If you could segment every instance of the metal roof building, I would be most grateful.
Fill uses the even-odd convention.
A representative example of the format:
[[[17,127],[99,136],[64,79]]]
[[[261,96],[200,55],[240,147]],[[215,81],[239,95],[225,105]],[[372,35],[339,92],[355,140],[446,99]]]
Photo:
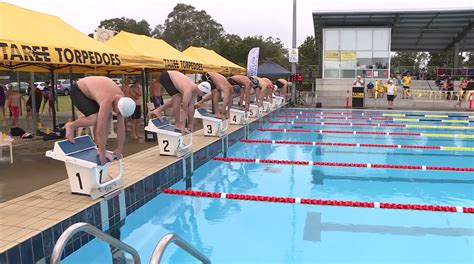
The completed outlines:
[[[454,52],[474,52],[474,8],[468,9],[446,10],[411,10],[389,11],[385,10],[355,11],[313,11],[313,18],[316,43],[319,44],[319,51],[323,50],[323,29],[334,28],[362,28],[366,27],[375,28],[379,27],[391,29],[390,44],[390,51],[446,51],[454,48]]]

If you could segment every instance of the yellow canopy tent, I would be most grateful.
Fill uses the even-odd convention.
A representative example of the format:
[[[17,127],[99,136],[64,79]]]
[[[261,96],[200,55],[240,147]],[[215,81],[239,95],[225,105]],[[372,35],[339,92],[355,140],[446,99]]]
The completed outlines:
[[[51,71],[60,72],[69,72],[71,65],[74,72],[108,72],[120,69],[133,69],[156,66],[157,62],[153,59],[112,48],[87,36],[69,25],[57,17],[22,8],[6,3],[0,2],[0,70],[32,71],[39,72]]]
[[[163,40],[157,39],[122,31],[118,34],[106,42],[105,42],[108,46],[122,50],[126,50],[138,54],[154,58],[160,62],[155,69],[163,70],[170,69],[193,73],[209,71],[214,71],[219,68],[213,65],[204,63],[200,60],[196,59],[185,54],[176,49]]]
[[[228,60],[220,55],[214,51],[201,47],[194,47],[192,46],[183,51],[183,53],[207,63],[217,65],[221,68],[217,72],[225,75],[242,74],[246,74],[246,69]]]

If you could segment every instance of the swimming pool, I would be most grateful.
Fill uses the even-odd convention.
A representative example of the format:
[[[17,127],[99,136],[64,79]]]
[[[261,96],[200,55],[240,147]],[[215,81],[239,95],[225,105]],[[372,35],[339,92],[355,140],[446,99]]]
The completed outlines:
[[[279,203],[161,194],[125,218],[125,223],[120,229],[121,240],[140,251],[143,263],[147,262],[158,240],[166,233],[175,232],[200,250],[215,263],[474,263],[474,218],[473,214],[404,210],[392,210]],[[366,168],[334,166],[317,166],[230,162],[211,160],[196,170],[192,180],[192,189],[211,192],[326,199],[335,200],[474,207],[474,172]],[[433,149],[412,149],[369,147],[250,143],[241,142],[232,146],[227,153],[227,157],[304,161],[406,165],[441,166],[453,168],[473,168],[474,151],[456,151]],[[322,129],[375,132],[405,132],[474,135],[473,131],[460,129],[426,129],[390,127],[345,127],[309,124],[277,124],[266,122],[264,128],[312,130],[308,133],[255,131],[248,139],[261,140],[280,140],[306,142],[319,142],[418,146],[422,145],[467,148],[474,147],[474,138],[351,134],[321,134],[313,131]],[[65,259],[63,263],[111,263],[109,246],[95,239]],[[165,255],[166,263],[185,263],[194,261],[187,253],[171,245]],[[291,120],[276,116],[291,109],[285,109],[268,120]],[[172,189],[184,189],[184,182],[178,182]],[[395,124],[400,122],[380,120],[376,123]],[[367,120],[357,120],[358,123],[371,123]],[[433,125],[447,124],[432,121]],[[448,118],[443,119],[462,119],[463,117]]]

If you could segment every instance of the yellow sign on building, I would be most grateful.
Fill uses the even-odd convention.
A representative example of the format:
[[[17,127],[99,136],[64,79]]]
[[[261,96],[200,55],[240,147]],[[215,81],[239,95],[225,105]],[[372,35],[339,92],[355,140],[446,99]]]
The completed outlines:
[[[340,54],[340,60],[343,61],[356,61],[356,52],[354,51],[341,51]]]
[[[325,51],[325,61],[340,61],[340,52],[338,51]]]

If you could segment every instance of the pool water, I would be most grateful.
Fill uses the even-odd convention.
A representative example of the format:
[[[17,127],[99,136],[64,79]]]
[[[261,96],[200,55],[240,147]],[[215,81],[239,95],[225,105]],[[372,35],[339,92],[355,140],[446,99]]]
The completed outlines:
[[[474,263],[474,215],[470,214],[323,206],[258,202],[161,194],[125,218],[125,225],[120,229],[121,240],[137,249],[141,253],[142,263],[147,263],[158,240],[167,233],[174,232],[195,246],[215,263]],[[467,172],[303,166],[210,161],[193,172],[193,190],[246,194],[342,200],[464,206],[474,207],[474,173]],[[457,167],[474,167],[474,152],[407,149],[364,148],[244,143],[237,143],[230,148],[227,156],[266,159],[276,159],[395,164],[400,165],[427,165]],[[255,132],[250,135],[250,139],[415,145],[474,147],[474,139],[417,137],[400,136],[338,135],[307,133]],[[64,263],[110,263],[112,259],[109,246],[95,239],[64,260]],[[336,127],[309,125],[270,124],[265,122],[265,128],[290,128],[371,131],[405,131],[404,129],[384,127]],[[165,263],[198,263],[185,252],[172,244],[165,253]],[[405,129],[423,133],[448,133],[431,129]],[[449,133],[470,134],[474,131],[449,129]],[[184,189],[184,183],[180,182],[171,188]],[[271,120],[285,120],[275,117]],[[440,125],[435,122],[426,124]]]

